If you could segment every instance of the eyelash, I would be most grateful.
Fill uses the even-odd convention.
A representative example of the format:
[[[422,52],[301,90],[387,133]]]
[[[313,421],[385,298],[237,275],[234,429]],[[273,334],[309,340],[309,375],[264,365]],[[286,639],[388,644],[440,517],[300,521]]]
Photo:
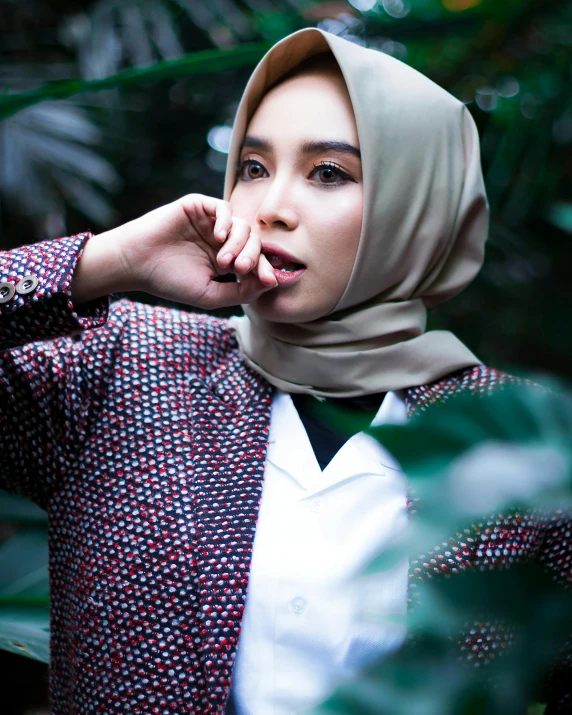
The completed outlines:
[[[331,169],[335,172],[342,178],[346,181],[354,181],[339,165],[334,162],[329,161],[325,161],[317,164],[313,164],[314,169],[321,169],[326,168]]]
[[[325,161],[317,164],[313,164],[313,170],[311,174],[315,174],[317,170],[326,169],[331,169],[346,182],[355,182],[353,178],[346,173],[339,165],[334,162],[329,161]],[[244,168],[253,164],[257,164],[263,167],[262,163],[258,160],[245,158],[245,159],[237,164],[237,171],[240,180],[241,173]],[[335,186],[344,182],[337,182],[335,183],[322,183],[321,186]],[[247,179],[244,181],[253,181],[256,179]]]

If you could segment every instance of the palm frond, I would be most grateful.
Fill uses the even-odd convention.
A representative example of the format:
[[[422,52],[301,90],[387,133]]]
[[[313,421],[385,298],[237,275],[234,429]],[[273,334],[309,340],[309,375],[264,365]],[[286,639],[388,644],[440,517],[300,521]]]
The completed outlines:
[[[94,122],[87,111],[67,102],[33,106],[5,120],[0,126],[0,141],[3,147],[4,160],[0,166],[0,194],[8,206],[14,206],[30,217],[41,231],[54,231],[65,226],[65,197],[71,197],[79,210],[98,225],[103,225],[113,218],[113,208],[108,196],[120,188],[121,180],[113,165],[101,155],[104,139],[103,133]],[[79,186],[84,190],[83,198],[79,200]]]

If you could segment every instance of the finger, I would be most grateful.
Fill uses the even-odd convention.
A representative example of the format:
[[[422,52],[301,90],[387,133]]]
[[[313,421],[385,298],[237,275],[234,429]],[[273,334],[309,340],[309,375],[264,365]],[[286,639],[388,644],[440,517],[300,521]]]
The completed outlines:
[[[271,265],[264,254],[260,254],[258,263],[256,273],[261,283],[262,284],[270,288],[276,287],[278,284],[273,267]]]
[[[242,304],[250,303],[264,293],[274,288],[278,284],[274,276],[274,285],[263,284],[253,272],[240,278],[238,283],[241,302]]]
[[[224,268],[228,267],[245,246],[250,235],[251,229],[249,224],[244,220],[233,216],[230,232],[226,241],[217,254],[217,261],[218,265]]]
[[[253,275],[251,274],[240,280],[242,282],[227,283],[211,282],[207,291],[202,298],[200,308],[211,309],[234,306],[251,302],[257,297],[268,290],[270,288],[264,285]]]
[[[202,224],[205,217],[209,219],[208,226],[209,231],[212,231],[214,238],[219,242],[225,241],[232,224],[232,210],[229,202],[212,197],[200,194],[187,194],[179,200],[182,207],[193,225],[198,221]]]
[[[224,242],[227,238],[232,226],[232,210],[229,202],[221,201],[216,205],[216,218],[213,231],[213,235],[218,242]]]
[[[246,274],[257,266],[261,253],[261,241],[259,236],[255,233],[251,233],[244,247],[235,259],[234,266],[235,272],[242,274]]]

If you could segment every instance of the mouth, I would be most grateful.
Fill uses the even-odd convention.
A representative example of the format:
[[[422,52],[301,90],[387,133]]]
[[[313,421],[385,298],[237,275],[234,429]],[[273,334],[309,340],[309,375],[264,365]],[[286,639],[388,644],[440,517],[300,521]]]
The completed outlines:
[[[295,257],[288,253],[278,246],[271,244],[263,244],[262,252],[274,270],[274,273],[279,285],[290,285],[296,282],[303,274],[306,270],[306,266]]]

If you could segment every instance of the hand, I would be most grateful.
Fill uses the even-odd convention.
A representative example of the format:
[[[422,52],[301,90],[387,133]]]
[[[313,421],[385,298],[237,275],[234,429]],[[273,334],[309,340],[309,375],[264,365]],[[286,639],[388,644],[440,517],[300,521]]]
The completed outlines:
[[[72,285],[72,300],[81,302],[95,297],[93,290],[97,286],[99,294],[129,290],[141,290],[156,296],[204,309],[212,309],[250,302],[266,291],[277,286],[274,271],[261,251],[260,239],[245,220],[232,216],[230,204],[222,200],[198,194],[189,194],[106,233],[91,238],[87,242]],[[216,277],[233,272],[239,277],[239,282],[221,283],[216,281]],[[106,290],[101,288],[105,280]],[[114,287],[109,291],[110,281]]]

